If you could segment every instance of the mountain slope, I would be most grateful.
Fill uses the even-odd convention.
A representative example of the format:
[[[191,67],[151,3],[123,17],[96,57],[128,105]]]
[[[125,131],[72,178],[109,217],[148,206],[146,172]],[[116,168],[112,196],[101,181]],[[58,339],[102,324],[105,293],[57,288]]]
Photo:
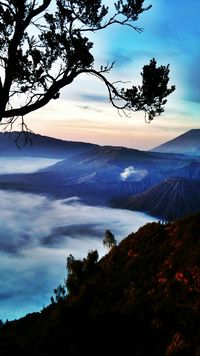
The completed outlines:
[[[67,159],[63,160],[52,166],[31,174],[24,174],[0,175],[0,187],[3,189],[13,188],[19,190],[45,194],[60,198],[64,198],[72,196],[78,196],[87,203],[92,204],[109,204],[110,200],[116,197],[132,195],[143,191],[167,178],[177,169],[181,169],[184,165],[188,164],[188,161],[179,156],[145,152],[118,147],[106,147],[96,146],[87,151],[68,156]]]
[[[28,140],[26,143],[26,137],[22,135],[20,137],[18,132],[7,132],[5,133],[0,133],[0,156],[6,156],[10,157],[17,156],[21,157],[26,156],[42,157],[61,158],[66,158],[78,153],[89,151],[90,149],[94,149],[97,145],[87,143],[68,141],[63,140],[31,133],[28,134]],[[16,138],[19,137],[19,139]]]
[[[95,205],[110,205],[112,200],[119,199],[114,206],[144,211],[164,219],[174,219],[199,210],[199,189],[198,183],[188,181],[192,179],[200,181],[200,159],[196,157],[177,154],[139,151],[122,147],[102,146],[84,143],[64,141],[38,135],[30,134],[33,143],[32,147],[29,143],[20,151],[15,144],[16,133],[0,135],[0,151],[2,156],[27,156],[61,158],[61,161],[51,166],[31,174],[4,174],[0,174],[0,189],[9,189],[42,194],[61,199],[77,195],[83,203]],[[200,130],[192,130],[183,136],[190,139],[190,144],[197,145],[195,138]],[[171,177],[179,178],[179,184],[173,180],[166,182]],[[148,190],[157,184],[162,184],[153,191]],[[182,145],[183,138],[177,138],[178,142]],[[131,197],[142,193],[144,194],[133,198]],[[187,182],[181,179],[188,178]]]
[[[183,166],[179,168],[178,168],[174,171],[174,175],[178,177],[184,177],[190,179],[200,180],[200,159],[196,159],[194,160],[190,160]]]
[[[70,292],[66,298],[62,292],[62,288],[57,290],[57,304],[55,301],[41,312],[29,315],[17,321],[8,322],[0,328],[0,356],[48,356],[63,353],[67,356],[93,355],[98,356],[102,355],[167,356],[182,355],[186,356],[199,355],[200,343],[200,271],[199,262],[200,240],[199,236],[200,226],[200,213],[189,218],[168,224],[154,223],[148,224],[138,230],[135,234],[131,234],[125,239],[106,256],[97,263],[96,258],[96,252],[90,252],[85,260],[76,260],[70,255],[70,268],[67,282]]]
[[[173,153],[177,153],[189,155],[195,155],[200,156],[200,129],[193,129],[163,144],[152,149],[151,151],[154,152]]]
[[[173,220],[187,215],[195,212],[200,211],[200,181],[187,179],[183,178],[170,178],[166,180],[140,194],[123,199],[116,200],[113,204],[118,207],[128,209],[142,211],[166,220]]]

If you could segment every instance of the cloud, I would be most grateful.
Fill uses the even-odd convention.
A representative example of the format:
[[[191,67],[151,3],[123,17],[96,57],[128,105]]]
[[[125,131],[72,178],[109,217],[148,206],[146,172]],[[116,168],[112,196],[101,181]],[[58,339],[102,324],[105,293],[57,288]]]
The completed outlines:
[[[80,96],[83,101],[96,102],[104,103],[108,101],[108,96],[104,95],[95,94],[91,94],[87,93],[89,94],[81,94]]]
[[[110,51],[111,63],[113,60],[114,64],[114,67],[118,67],[125,66],[129,64],[133,61],[133,53],[126,52],[123,48],[115,48],[111,51]]]
[[[46,168],[60,161],[61,160],[48,158],[28,157],[8,157],[0,157],[0,174],[24,173],[33,173],[39,170],[39,169]]]
[[[80,108],[82,110],[87,110],[100,113],[102,112],[102,110],[92,106],[86,105],[76,105],[76,107]]]
[[[126,180],[130,178],[134,181],[139,181],[145,177],[148,173],[148,171],[144,169],[139,170],[139,169],[134,168],[133,166],[130,166],[124,169],[124,170],[120,175],[121,180],[125,181]]]
[[[147,222],[154,220],[143,214],[129,211],[82,205],[77,196],[61,200],[54,200],[43,196],[0,190],[1,217],[0,222],[0,319],[12,319],[20,317],[30,312],[41,310],[43,306],[49,304],[54,288],[66,278],[66,258],[70,253],[76,258],[82,258],[86,256],[89,250],[97,249],[101,257],[106,251],[102,243],[105,231],[110,228],[118,241]]]

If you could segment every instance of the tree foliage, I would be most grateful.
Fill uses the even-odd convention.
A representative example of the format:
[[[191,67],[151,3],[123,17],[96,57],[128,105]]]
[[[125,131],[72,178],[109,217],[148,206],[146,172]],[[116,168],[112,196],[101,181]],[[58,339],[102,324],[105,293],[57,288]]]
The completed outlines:
[[[66,286],[69,294],[74,295],[78,294],[82,284],[88,277],[95,273],[96,269],[96,264],[98,260],[98,254],[97,250],[92,251],[94,250],[88,252],[87,258],[85,258],[82,260],[73,258],[75,257],[71,255],[67,258],[67,266],[68,274],[66,282]]]
[[[117,242],[114,236],[110,230],[106,230],[105,235],[103,241],[103,245],[106,246],[109,250],[113,247],[117,245]]]
[[[144,0],[129,0],[109,1],[109,6],[104,5],[101,0],[6,0],[2,0],[0,6],[0,121],[4,123],[13,123],[17,117],[21,117],[46,105],[50,100],[58,98],[62,88],[70,84],[79,76],[85,73],[96,77],[104,83],[107,89],[110,102],[118,109],[135,111],[143,110],[148,120],[152,119],[163,112],[167,96],[174,90],[174,86],[168,88],[169,72],[169,66],[157,67],[155,59],[151,60],[149,65],[144,66],[142,74],[142,85],[138,87],[134,86],[129,89],[117,88],[116,84],[109,81],[106,74],[112,69],[113,64],[96,68],[92,52],[93,44],[90,40],[90,34],[104,29],[115,24],[130,27],[137,32],[142,30],[134,25],[140,14],[152,7],[144,5]]]
[[[53,303],[57,302],[57,303],[62,300],[65,300],[66,296],[66,292],[65,285],[63,285],[59,284],[57,288],[54,289],[55,300],[54,297],[51,297],[51,302]]]

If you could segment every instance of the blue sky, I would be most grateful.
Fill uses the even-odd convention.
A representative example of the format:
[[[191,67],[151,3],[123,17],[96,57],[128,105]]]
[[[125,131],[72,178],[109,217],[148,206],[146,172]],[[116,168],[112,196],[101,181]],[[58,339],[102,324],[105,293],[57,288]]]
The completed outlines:
[[[199,22],[200,4],[199,0],[146,0],[145,5],[153,4],[150,10],[142,14],[136,25],[145,29],[141,35],[129,28],[116,26],[94,34],[92,38],[94,45],[95,65],[97,69],[102,65],[115,61],[115,67],[109,75],[111,81],[119,80],[130,81],[130,85],[140,83],[140,73],[143,66],[149,62],[151,58],[155,57],[159,65],[170,64],[170,84],[176,84],[176,92],[169,97],[165,113],[149,125],[145,123],[143,113],[135,113],[129,118],[120,115],[108,102],[106,88],[95,79],[87,76],[80,77],[69,87],[62,90],[60,99],[52,102],[46,107],[35,113],[30,114],[27,118],[28,125],[36,132],[69,140],[89,141],[101,144],[120,145],[144,149],[148,149],[187,131],[199,127],[200,91],[200,74],[199,70],[200,48],[200,29]]]

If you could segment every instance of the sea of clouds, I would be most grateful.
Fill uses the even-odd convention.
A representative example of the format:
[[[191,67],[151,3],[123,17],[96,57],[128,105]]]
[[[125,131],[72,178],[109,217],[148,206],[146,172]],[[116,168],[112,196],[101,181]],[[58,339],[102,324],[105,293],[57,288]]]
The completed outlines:
[[[48,167],[60,161],[60,159],[45,158],[41,157],[40,158],[36,157],[10,157],[2,156],[4,157],[0,157],[0,174],[24,173],[33,173],[41,169]]]
[[[100,257],[107,253],[102,243],[106,229],[111,230],[118,242],[130,233],[146,223],[155,220],[144,214],[130,211],[83,205],[77,196],[61,200],[56,200],[40,195],[9,190],[0,190],[0,317],[3,321],[18,318],[35,311],[40,311],[44,306],[49,304],[54,289],[59,283],[63,283],[67,275],[66,264],[67,257],[71,254],[76,258],[85,258],[89,250],[97,249]],[[31,173],[54,164],[57,160],[44,158],[22,157],[0,157],[0,174],[25,173]]]
[[[40,310],[50,302],[50,298],[53,294],[53,289],[66,278],[66,258],[71,254],[78,259],[86,256],[89,250],[97,249],[100,257],[107,252],[104,247],[102,241],[104,237],[105,230],[110,229],[118,241],[147,222],[155,220],[144,214],[123,210],[82,205],[77,197],[61,200],[54,200],[43,196],[13,191],[1,191],[0,192],[0,209],[1,213],[0,220],[0,320],[12,320],[31,312]]]

